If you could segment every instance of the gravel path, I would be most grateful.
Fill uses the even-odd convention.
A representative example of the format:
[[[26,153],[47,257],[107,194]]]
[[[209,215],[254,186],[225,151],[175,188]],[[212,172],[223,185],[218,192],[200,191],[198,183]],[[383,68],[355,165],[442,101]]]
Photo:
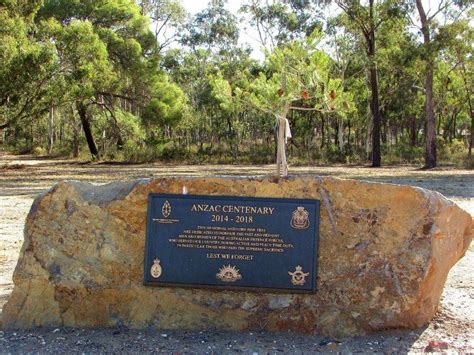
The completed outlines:
[[[62,328],[21,331],[0,331],[0,353],[37,352],[43,353],[70,352],[92,353],[103,352],[156,352],[173,354],[186,353],[226,353],[241,352],[246,354],[336,352],[347,353],[356,352],[396,353],[429,351],[474,353],[474,245],[472,245],[466,255],[450,272],[437,315],[427,326],[417,330],[394,330],[368,336],[338,339],[289,333],[269,333],[265,332],[241,333],[213,331],[197,332],[148,329],[144,331],[129,330],[124,328],[95,330]],[[176,175],[194,176],[213,175],[254,175],[269,174],[273,172],[273,166],[164,166],[160,164],[137,165],[76,163],[71,161],[0,155],[0,309],[7,300],[13,287],[11,278],[21,246],[24,222],[34,197],[60,180],[71,179],[103,183],[117,180]],[[337,166],[333,167],[304,167],[290,168],[291,174],[314,174],[418,186],[438,191],[457,203],[474,216],[474,171],[443,168],[427,171],[419,170],[411,166],[374,168]]]

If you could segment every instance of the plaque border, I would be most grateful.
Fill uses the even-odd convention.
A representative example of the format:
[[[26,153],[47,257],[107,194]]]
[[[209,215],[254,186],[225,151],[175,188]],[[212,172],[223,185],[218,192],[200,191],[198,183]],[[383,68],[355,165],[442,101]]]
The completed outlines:
[[[210,290],[229,291],[239,291],[265,293],[277,293],[286,294],[290,293],[307,294],[314,294],[317,292],[318,274],[319,269],[317,264],[319,257],[320,218],[320,200],[316,199],[295,198],[285,197],[280,198],[276,197],[244,196],[220,195],[202,195],[170,193],[149,192],[147,200],[147,218],[145,234],[145,244],[143,264],[143,280],[142,285],[155,287],[194,288]],[[280,202],[304,203],[315,204],[315,220],[316,224],[315,227],[316,237],[312,263],[313,267],[311,271],[314,276],[312,279],[313,284],[311,289],[284,288],[261,287],[205,284],[203,283],[197,284],[174,282],[152,282],[146,281],[147,266],[150,262],[150,258],[147,252],[149,246],[149,242],[147,237],[148,231],[151,231],[151,210],[149,206],[153,197],[162,197],[191,199],[197,198],[213,200],[228,199],[244,201],[248,201],[254,199],[264,202]]]

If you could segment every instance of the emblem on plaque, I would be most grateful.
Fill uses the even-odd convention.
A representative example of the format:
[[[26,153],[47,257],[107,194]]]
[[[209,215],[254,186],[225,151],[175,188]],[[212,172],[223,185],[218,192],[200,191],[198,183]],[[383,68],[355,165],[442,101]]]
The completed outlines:
[[[162,273],[162,268],[160,264],[160,260],[158,259],[154,259],[154,264],[151,266],[150,271],[151,276],[156,279],[160,277]]]
[[[243,278],[240,274],[238,269],[234,266],[229,265],[225,266],[225,265],[219,269],[219,273],[216,274],[216,277],[220,280],[224,282],[234,282]]]
[[[171,207],[170,203],[166,200],[163,205],[162,208],[162,214],[164,218],[168,218],[171,213]]]
[[[291,277],[291,281],[293,285],[298,286],[304,285],[306,281],[304,278],[310,274],[302,271],[302,267],[298,265],[296,267],[294,272],[288,272],[288,273]]]
[[[292,228],[297,229],[307,229],[309,226],[309,213],[310,212],[306,211],[304,207],[299,206],[292,214],[292,218],[290,224]]]

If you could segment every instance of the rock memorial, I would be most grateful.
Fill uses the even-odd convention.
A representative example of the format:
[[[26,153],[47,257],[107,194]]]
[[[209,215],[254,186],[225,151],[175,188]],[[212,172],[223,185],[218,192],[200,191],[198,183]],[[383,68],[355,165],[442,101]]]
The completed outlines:
[[[27,218],[24,243],[14,275],[14,289],[3,311],[3,326],[8,329],[40,326],[157,328],[162,329],[203,329],[293,331],[336,336],[355,335],[390,328],[414,328],[426,324],[435,314],[449,269],[465,254],[472,237],[472,220],[470,215],[438,193],[414,187],[305,176],[285,178],[170,178],[116,183],[100,186],[74,181],[62,182],[36,199]],[[171,287],[151,287],[143,285],[146,216],[148,193],[181,193],[184,187],[192,195],[214,195],[320,199],[320,217],[317,286],[314,294]]]

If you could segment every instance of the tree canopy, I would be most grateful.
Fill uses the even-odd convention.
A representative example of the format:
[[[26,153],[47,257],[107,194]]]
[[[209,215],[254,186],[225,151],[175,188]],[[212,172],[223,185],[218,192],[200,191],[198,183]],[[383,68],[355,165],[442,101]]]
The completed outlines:
[[[137,161],[168,160],[271,163],[277,161],[286,166],[286,152],[291,164],[336,162],[345,163],[369,163],[373,166],[397,162],[413,162],[432,169],[440,162],[472,165],[474,118],[472,91],[473,83],[472,9],[466,1],[440,0],[433,9],[420,1],[377,0],[357,1],[278,1],[245,0],[238,14],[230,12],[226,0],[212,1],[201,11],[191,16],[178,0],[2,0],[0,5],[0,142],[9,149],[42,154],[46,148],[53,154]],[[265,59],[255,59],[255,49],[244,43],[242,36],[251,34],[259,44]]]

